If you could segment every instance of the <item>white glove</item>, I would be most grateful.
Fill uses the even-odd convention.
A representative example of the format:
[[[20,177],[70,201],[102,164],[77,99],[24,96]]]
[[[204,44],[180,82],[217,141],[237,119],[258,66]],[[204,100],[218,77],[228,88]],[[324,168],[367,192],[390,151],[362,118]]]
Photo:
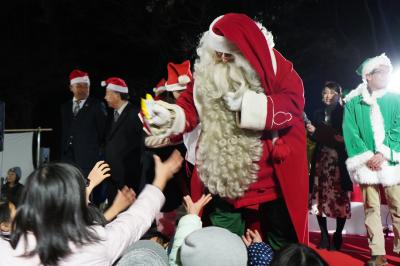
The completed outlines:
[[[149,124],[151,125],[162,126],[170,122],[171,118],[171,116],[170,111],[156,102],[154,104],[148,105],[148,111],[150,115]]]
[[[223,97],[224,100],[227,106],[230,111],[240,111],[241,109],[242,102],[243,98],[243,94],[240,94],[240,95],[233,92],[227,92]]]

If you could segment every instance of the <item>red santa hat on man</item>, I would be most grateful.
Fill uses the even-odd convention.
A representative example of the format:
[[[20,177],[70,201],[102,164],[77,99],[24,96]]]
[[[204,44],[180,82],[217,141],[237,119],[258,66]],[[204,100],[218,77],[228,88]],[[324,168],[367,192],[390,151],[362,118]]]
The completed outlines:
[[[70,85],[72,85],[78,83],[86,83],[89,85],[90,85],[90,81],[89,78],[88,73],[84,72],[85,71],[78,70],[76,69],[71,72],[69,76],[70,81]]]
[[[234,54],[240,52],[250,64],[259,76],[262,86],[267,92],[272,92],[272,85],[275,78],[276,68],[276,61],[273,49],[274,45],[272,34],[265,29],[260,23],[257,23],[247,16],[243,14],[228,13],[217,18],[212,22],[208,31],[206,32],[204,37],[205,45],[216,51],[226,53],[232,53]]]
[[[257,23],[247,16],[242,14],[229,13],[215,19],[208,30],[203,37],[204,46],[219,52],[237,54],[242,55],[249,63],[258,76],[262,87],[267,96],[277,94],[284,91],[287,86],[298,89],[293,97],[300,106],[304,103],[303,90],[301,80],[293,69],[291,62],[287,60],[274,49],[273,39],[271,34],[259,23]],[[307,227],[305,226],[307,218],[304,214],[305,198],[294,197],[290,197],[287,187],[284,183],[281,187],[282,191],[290,198],[287,202],[289,212],[299,240],[302,242],[307,242]],[[272,153],[272,159],[276,162],[284,162],[290,153],[289,142],[297,145],[304,142],[302,139],[294,140],[297,133],[293,133],[285,139],[280,137],[277,130],[271,131],[273,148]],[[284,114],[286,117],[286,112],[275,112],[273,108],[275,108],[275,104],[271,104],[265,109],[270,108],[271,112],[266,119],[268,119],[268,125],[276,120],[275,115]],[[301,123],[293,123],[295,129],[293,132],[303,132]],[[293,76],[293,80],[285,80],[281,79],[287,74],[289,78]],[[299,201],[288,204],[291,198]],[[266,97],[265,101],[271,101],[273,100]],[[292,158],[291,160],[292,164],[296,160]],[[282,78],[277,81],[276,76]],[[279,86],[274,86],[276,81]],[[294,164],[300,166],[301,164]],[[278,171],[281,172],[282,168]]]
[[[111,77],[106,80],[107,81],[102,81],[101,84],[101,86],[106,87],[106,89],[107,89],[122,93],[128,93],[129,91],[127,86],[124,80],[120,78],[116,77]]]
[[[193,77],[190,68],[190,62],[191,61],[187,60],[180,64],[170,63],[169,62],[167,66],[168,72],[168,79],[166,83],[165,82],[165,87],[167,91],[174,91],[185,90],[188,83],[192,81]]]

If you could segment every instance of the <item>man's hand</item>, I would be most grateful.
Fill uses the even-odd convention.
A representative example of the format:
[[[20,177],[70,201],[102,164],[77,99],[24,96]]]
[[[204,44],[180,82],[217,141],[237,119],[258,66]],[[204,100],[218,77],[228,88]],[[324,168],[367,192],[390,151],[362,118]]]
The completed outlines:
[[[258,231],[256,230],[252,231],[251,229],[247,229],[246,233],[242,237],[243,242],[245,243],[246,247],[248,247],[252,244],[254,243],[258,243],[262,242],[262,239]]]
[[[381,170],[381,166],[384,161],[386,160],[382,154],[378,152],[366,163],[367,167],[371,169],[373,171],[377,171]]]
[[[206,205],[210,202],[212,198],[211,194],[205,195],[203,194],[201,198],[197,201],[194,203],[189,195],[185,196],[184,197],[184,205],[186,210],[188,214],[194,214],[198,216],[199,216],[199,214],[204,207]]]
[[[239,94],[232,92],[227,92],[223,98],[225,102],[226,105],[230,111],[240,111],[241,109],[243,97],[243,94]]]

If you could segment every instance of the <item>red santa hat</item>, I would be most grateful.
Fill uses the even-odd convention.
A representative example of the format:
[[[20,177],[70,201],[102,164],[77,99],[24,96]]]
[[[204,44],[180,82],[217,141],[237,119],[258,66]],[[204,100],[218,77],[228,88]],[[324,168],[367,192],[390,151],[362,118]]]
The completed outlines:
[[[89,78],[88,73],[84,72],[85,71],[78,70],[76,69],[71,72],[69,76],[70,81],[70,85],[72,85],[78,83],[86,83],[89,85],[90,85],[90,81]]]
[[[166,82],[165,78],[162,78],[157,84],[155,88],[153,88],[153,91],[155,94],[157,96],[161,94],[165,91],[166,91],[166,87],[165,86]]]
[[[276,63],[272,48],[274,43],[270,41],[272,36],[268,36],[266,30],[250,18],[243,14],[230,13],[219,17],[211,23],[209,31],[205,33],[205,43],[211,48],[217,51],[227,53],[234,53],[239,51],[247,60],[259,76],[262,86],[266,92],[272,93],[272,85],[275,78],[274,68]]]
[[[104,81],[101,82],[101,86],[106,87],[106,89],[107,89],[122,93],[129,93],[128,88],[124,80],[120,78],[115,77],[111,77]]]
[[[191,82],[193,78],[192,75],[190,68],[190,62],[191,61],[187,60],[180,64],[170,63],[169,62],[167,66],[168,72],[168,79],[166,83],[165,82],[165,87],[167,91],[175,91],[182,90],[186,89],[186,85],[190,82]]]

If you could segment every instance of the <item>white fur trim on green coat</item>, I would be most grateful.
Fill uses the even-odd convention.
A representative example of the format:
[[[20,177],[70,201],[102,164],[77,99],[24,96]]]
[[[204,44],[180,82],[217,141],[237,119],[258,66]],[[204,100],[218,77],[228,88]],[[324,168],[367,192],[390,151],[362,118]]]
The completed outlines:
[[[347,152],[349,157],[346,163],[350,175],[355,182],[362,184],[381,184],[385,186],[395,185],[400,183],[400,98],[398,94],[388,92],[385,90],[376,91],[372,95],[368,92],[366,83],[362,83],[346,97],[346,101],[343,127],[343,131]],[[377,152],[381,152],[387,160],[382,166],[382,170],[378,171],[372,171],[366,166],[366,162]]]

